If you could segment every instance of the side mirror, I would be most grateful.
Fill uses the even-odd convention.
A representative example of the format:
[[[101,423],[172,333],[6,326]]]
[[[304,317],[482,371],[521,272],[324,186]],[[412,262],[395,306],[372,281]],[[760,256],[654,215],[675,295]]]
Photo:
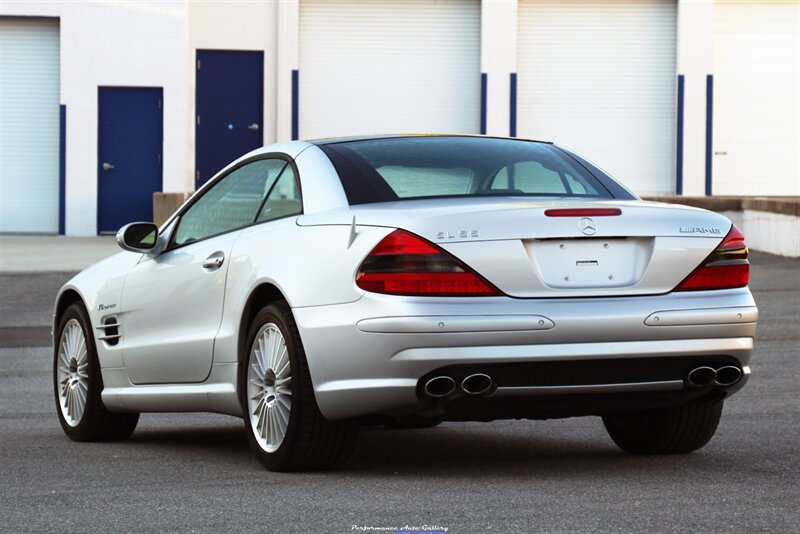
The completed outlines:
[[[135,222],[123,226],[117,233],[116,238],[119,245],[123,250],[140,253],[148,253],[153,251],[156,247],[158,243],[158,228],[155,224],[146,222]]]

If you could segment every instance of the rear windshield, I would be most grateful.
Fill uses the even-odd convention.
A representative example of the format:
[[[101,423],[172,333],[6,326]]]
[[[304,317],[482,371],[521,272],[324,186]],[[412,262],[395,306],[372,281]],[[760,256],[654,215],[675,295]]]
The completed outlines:
[[[529,197],[570,197],[607,199],[615,198],[606,186],[575,159],[565,152],[548,144],[529,141],[473,137],[403,137],[337,142],[321,145],[337,170],[351,205],[357,204],[437,197],[517,196]]]

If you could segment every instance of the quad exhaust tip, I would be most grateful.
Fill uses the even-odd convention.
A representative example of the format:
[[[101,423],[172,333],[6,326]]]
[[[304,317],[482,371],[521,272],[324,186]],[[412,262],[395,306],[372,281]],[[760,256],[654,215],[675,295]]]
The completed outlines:
[[[690,371],[686,380],[688,385],[695,387],[703,387],[714,383],[716,376],[716,371],[714,368],[706,366],[700,366]]]
[[[686,383],[692,387],[704,387],[712,384],[717,386],[726,387],[736,384],[742,378],[742,370],[737,366],[723,366],[717,369],[707,366],[701,366],[694,369],[689,372],[686,379]]]
[[[737,383],[742,378],[742,370],[735,366],[723,366],[716,370],[715,384],[719,386],[731,386]]]
[[[461,389],[466,393],[470,395],[482,395],[488,393],[492,388],[494,384],[493,379],[488,375],[481,373],[477,373],[467,376],[461,383]]]
[[[426,382],[423,389],[426,395],[433,398],[440,398],[448,396],[454,392],[456,388],[456,383],[454,379],[448,376],[438,376],[432,378]]]

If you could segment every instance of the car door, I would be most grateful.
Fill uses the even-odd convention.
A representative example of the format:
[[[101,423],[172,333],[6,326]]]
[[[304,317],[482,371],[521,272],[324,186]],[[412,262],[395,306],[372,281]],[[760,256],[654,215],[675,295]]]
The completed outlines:
[[[156,257],[144,256],[126,277],[121,304],[122,355],[127,374],[133,384],[178,383],[195,383],[204,381],[212,368],[214,340],[221,322],[227,271],[232,247],[243,229],[254,223],[268,193],[287,164],[285,160],[272,157],[249,162],[235,168],[217,181],[182,212],[165,251]]]

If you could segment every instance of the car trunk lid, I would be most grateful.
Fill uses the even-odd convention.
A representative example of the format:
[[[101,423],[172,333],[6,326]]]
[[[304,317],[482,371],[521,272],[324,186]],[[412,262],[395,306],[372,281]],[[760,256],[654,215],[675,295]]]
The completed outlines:
[[[438,245],[452,254],[509,296],[523,298],[603,296],[631,294],[644,295],[670,292],[715,249],[730,228],[730,222],[724,217],[708,211],[680,206],[639,201],[615,201],[587,202],[559,199],[532,202],[525,199],[488,199],[407,201],[354,207],[345,213],[333,212],[301,217],[299,224],[347,224],[355,217],[357,225],[386,226],[408,230]],[[580,211],[564,214],[557,211],[574,209]],[[617,209],[618,214],[604,214]]]

